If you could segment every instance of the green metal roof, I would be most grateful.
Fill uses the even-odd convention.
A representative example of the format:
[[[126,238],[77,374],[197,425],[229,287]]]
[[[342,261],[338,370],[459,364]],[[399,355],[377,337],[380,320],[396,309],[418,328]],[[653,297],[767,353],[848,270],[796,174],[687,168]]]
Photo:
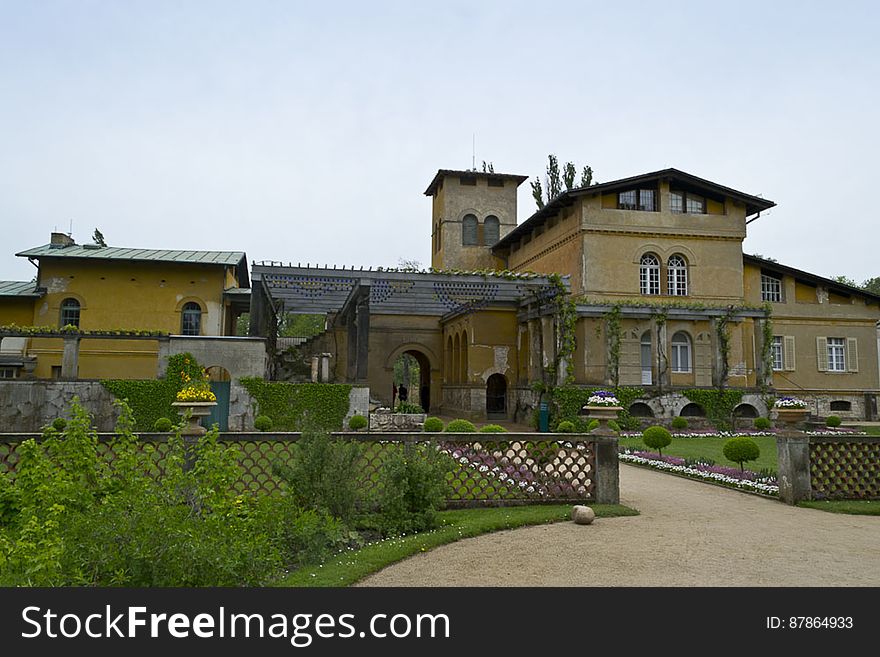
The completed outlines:
[[[74,245],[63,247],[48,245],[39,246],[16,254],[18,256],[32,258],[71,258],[148,261],[186,263],[237,266],[242,263],[246,253],[240,252],[216,251],[172,250],[113,247],[99,247],[91,245]]]
[[[41,293],[37,291],[35,282],[31,281],[0,281],[0,296],[7,297],[15,296],[34,297],[41,297]]]

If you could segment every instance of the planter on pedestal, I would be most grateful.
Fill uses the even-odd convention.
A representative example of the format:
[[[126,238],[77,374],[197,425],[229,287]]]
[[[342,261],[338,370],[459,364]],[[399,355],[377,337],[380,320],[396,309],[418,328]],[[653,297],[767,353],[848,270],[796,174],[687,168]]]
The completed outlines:
[[[618,412],[624,409],[619,406],[594,406],[588,405],[583,407],[588,413],[588,418],[598,420],[599,426],[593,431],[598,431],[602,433],[607,433],[611,431],[608,425],[609,421],[618,417]]]
[[[782,423],[785,429],[790,430],[796,430],[800,424],[806,421],[809,411],[805,408],[776,408],[777,416],[778,421]]]
[[[216,401],[204,401],[202,402],[175,402],[171,405],[177,408],[180,415],[184,417],[187,423],[181,431],[181,436],[200,436],[207,433],[207,429],[200,424],[201,418],[209,416],[212,412],[212,408],[217,405]]]

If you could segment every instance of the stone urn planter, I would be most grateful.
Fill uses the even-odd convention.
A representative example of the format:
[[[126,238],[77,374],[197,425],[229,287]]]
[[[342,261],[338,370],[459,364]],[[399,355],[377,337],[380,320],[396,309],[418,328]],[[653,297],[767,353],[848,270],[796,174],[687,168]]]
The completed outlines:
[[[809,414],[808,408],[776,408],[778,422],[783,423],[783,427],[788,430],[796,430],[799,426],[805,422]]]
[[[618,412],[624,409],[619,406],[596,406],[587,405],[582,408],[587,412],[589,418],[598,420],[600,426],[593,431],[609,432],[610,428],[608,422],[618,417]]]
[[[179,414],[185,418],[187,423],[181,432],[182,436],[200,436],[207,433],[207,429],[200,424],[201,418],[209,416],[212,412],[212,408],[218,404],[214,401],[206,401],[204,402],[173,402],[172,406],[177,408]]]

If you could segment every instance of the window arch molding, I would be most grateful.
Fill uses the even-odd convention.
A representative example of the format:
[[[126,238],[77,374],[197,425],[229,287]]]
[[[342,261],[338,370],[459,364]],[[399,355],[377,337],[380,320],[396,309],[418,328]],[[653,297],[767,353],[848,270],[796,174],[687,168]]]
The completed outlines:
[[[486,216],[483,223],[484,225],[484,244],[487,246],[491,246],[500,240],[500,221],[497,215],[493,213]]]
[[[476,214],[472,213],[467,213],[462,217],[461,224],[461,242],[462,246],[479,246],[479,221]]]

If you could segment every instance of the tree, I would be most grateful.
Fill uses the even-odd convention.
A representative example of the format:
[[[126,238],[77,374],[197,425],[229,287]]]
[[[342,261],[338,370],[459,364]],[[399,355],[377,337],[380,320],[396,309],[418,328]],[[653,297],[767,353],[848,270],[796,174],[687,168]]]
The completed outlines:
[[[93,235],[93,242],[101,247],[107,247],[104,237],[100,230],[96,228]]]
[[[852,287],[860,287],[853,279],[840,275],[842,276],[837,276],[832,279],[836,282]]]
[[[874,277],[868,279],[864,282],[862,286],[865,290],[874,294],[880,295],[880,277]]]
[[[576,173],[575,163],[567,162],[560,168],[558,158],[553,154],[549,154],[543,185],[539,176],[530,182],[532,190],[532,195],[539,210],[564,191],[575,189]],[[578,187],[589,186],[593,184],[593,172],[591,167],[585,166],[582,171]],[[546,198],[544,193],[546,188]]]

